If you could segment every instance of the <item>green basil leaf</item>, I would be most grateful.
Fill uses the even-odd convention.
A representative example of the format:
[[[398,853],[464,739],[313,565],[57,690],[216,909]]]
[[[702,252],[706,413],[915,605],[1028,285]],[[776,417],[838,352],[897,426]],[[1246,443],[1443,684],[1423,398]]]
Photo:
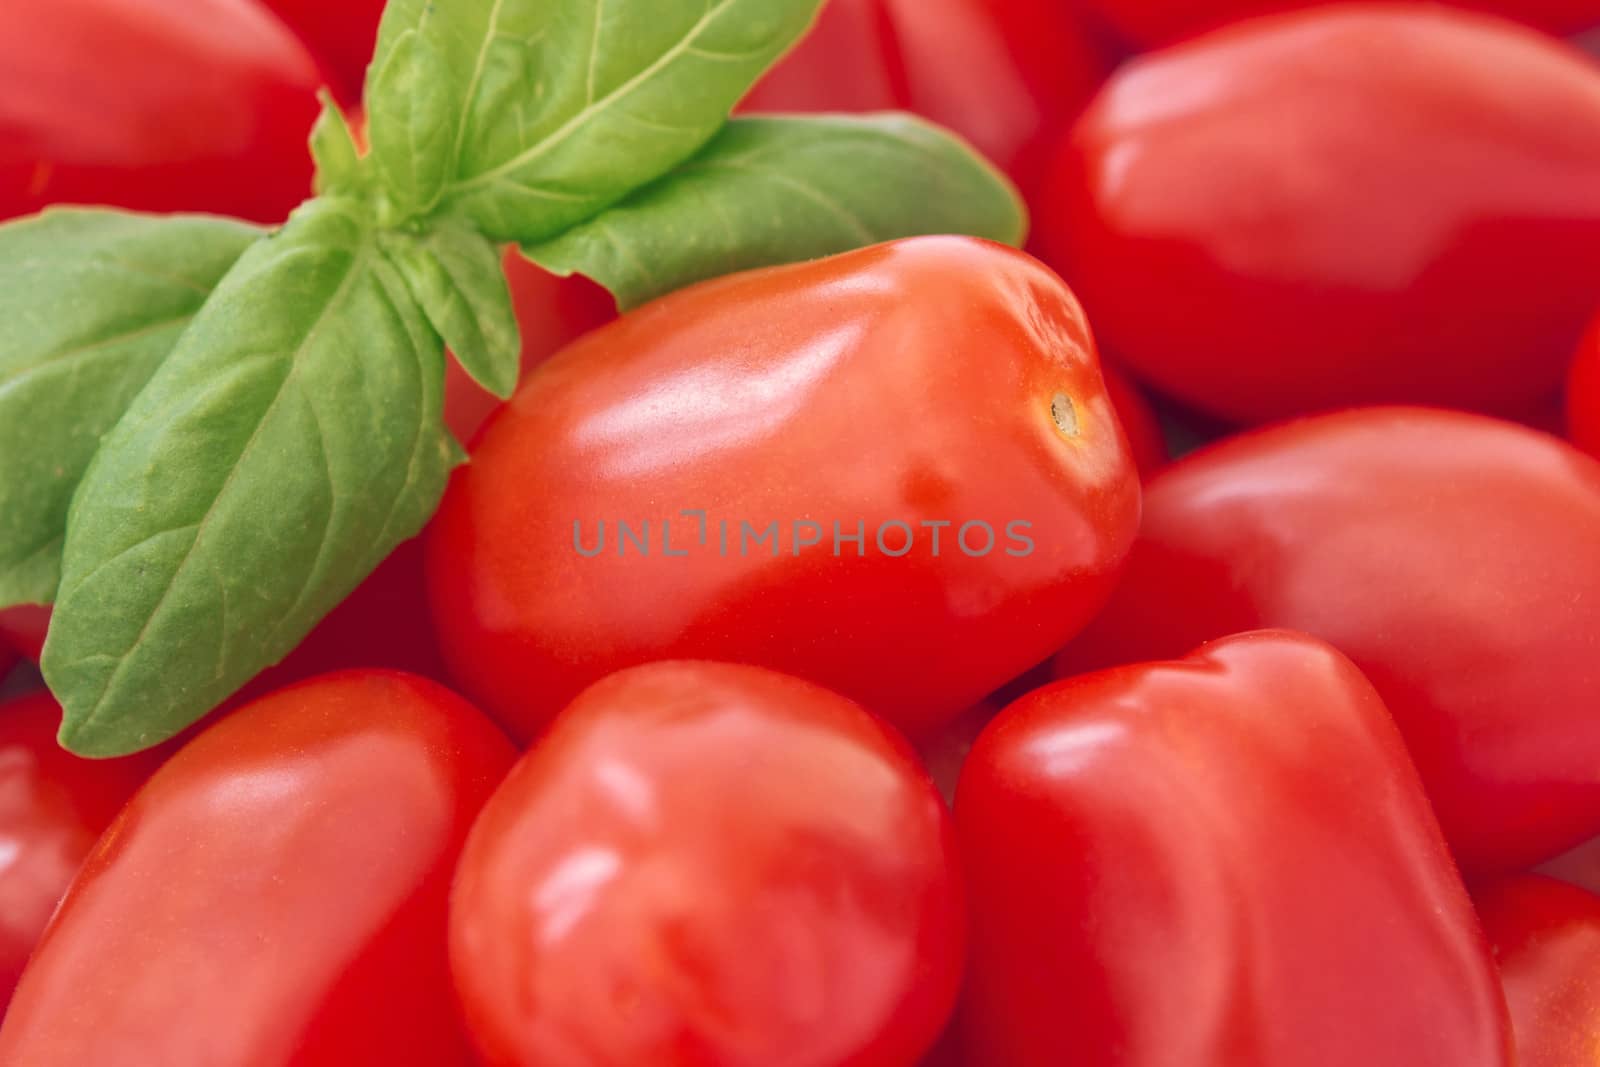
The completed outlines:
[[[403,274],[418,304],[461,365],[476,382],[500,398],[507,400],[515,389],[520,369],[520,334],[498,247],[466,227],[442,223],[419,237],[399,232],[382,236],[385,252]]]
[[[314,191],[318,196],[346,194],[366,195],[369,179],[354,138],[342,109],[326,89],[319,94],[323,107],[310,135],[310,148],[316,167]]]
[[[378,175],[402,215],[409,217],[427,212],[440,196],[451,169],[455,130],[448,72],[430,39],[414,29],[401,34],[377,71],[368,105],[368,130]]]
[[[807,31],[823,0],[456,0],[390,0],[381,28],[375,69],[386,70],[393,55],[409,48],[408,33],[429,41],[438,57],[440,88],[452,99],[450,177],[441,197],[440,209],[465,219],[493,240],[531,242],[551,237],[609,205],[689,157],[716,133],[750,85]],[[382,111],[388,87],[380,76],[370,86],[369,106]]]
[[[0,606],[53,601],[59,580],[61,543],[71,496],[101,441],[155,371],[222,276],[261,231],[242,222],[195,216],[152,217],[89,209],[56,209],[0,227],[0,457]]]
[[[960,233],[1020,246],[1026,231],[1026,208],[1005,177],[965,144],[942,129],[906,114],[735,119],[695,157],[618,205],[548,242],[523,247],[530,259],[557,274],[583,273],[608,287],[625,309],[703,279],[752,268],[820,257],[892,239],[935,233]]]
[[[419,529],[436,505],[460,449],[442,428],[443,346],[355,209],[343,201],[312,201],[294,214],[284,229],[252,245],[218,286],[161,367],[106,438],[73,498],[65,541],[62,583],[42,664],[47,679],[66,710],[60,740],[73,751],[97,757],[125,753],[158,743],[202,716],[264,667],[280,659],[396,545]]]

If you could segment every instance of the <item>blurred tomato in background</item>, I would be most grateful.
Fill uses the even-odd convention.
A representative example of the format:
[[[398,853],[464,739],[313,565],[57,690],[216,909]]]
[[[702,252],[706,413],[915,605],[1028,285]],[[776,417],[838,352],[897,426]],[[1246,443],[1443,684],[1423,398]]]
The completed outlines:
[[[1110,70],[1110,56],[1072,13],[1072,5],[1062,0],[830,0],[811,35],[757,84],[740,108],[749,112],[909,110],[954,129],[1028,189],[1042,164],[1045,135],[1071,122]]]
[[[1567,426],[1571,440],[1581,448],[1600,457],[1600,317],[1597,317],[1581,345],[1570,373],[1567,389]]]
[[[1134,44],[1149,48],[1248,17],[1318,6],[1319,0],[1080,0],[1084,7]],[[1554,34],[1572,34],[1600,24],[1600,0],[1444,0],[1451,5],[1516,19]]]
[[[385,0],[263,0],[307,45],[339,99],[348,105],[359,101],[367,68],[373,55],[379,22],[385,6]]]
[[[46,924],[95,842],[133,792],[155,771],[167,749],[159,749],[116,760],[88,760],[68,753],[55,742],[62,711],[50,694],[41,692],[0,703],[0,1013]]]
[[[1064,145],[1038,209],[1040,245],[1079,293],[1099,338],[1137,377],[1204,412],[1245,424],[1360,403],[1412,401],[1523,416],[1556,391],[1595,302],[1600,268],[1600,68],[1569,46],[1509,22],[1428,5],[1349,5],[1251,21],[1130,62],[1111,79]]]
[[[305,144],[317,112],[318,73],[310,56],[286,27],[254,0],[25,0],[6,5],[0,41],[0,219],[31,213],[51,203],[102,204],[147,211],[200,211],[234,215],[262,222],[277,222],[310,193],[312,164]]]

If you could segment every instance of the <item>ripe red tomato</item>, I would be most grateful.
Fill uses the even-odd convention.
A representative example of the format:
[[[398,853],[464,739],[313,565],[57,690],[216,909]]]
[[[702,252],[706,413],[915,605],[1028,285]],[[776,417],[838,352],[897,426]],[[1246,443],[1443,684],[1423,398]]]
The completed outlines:
[[[468,1020],[489,1067],[693,1067],[713,1063],[727,1067],[908,1067],[936,1040],[960,986],[964,917],[952,835],[944,805],[904,744],[850,701],[804,682],[758,668],[679,662],[646,665],[608,678],[585,692],[522,760],[485,808],[463,854],[451,911],[451,959]]]
[[[1126,667],[1058,682],[1012,704],[979,739],[958,786],[955,820],[970,894],[971,952],[963,1025],[971,1061],[990,1067],[1057,1067],[1066,1063],[1208,1067],[1385,1067],[1510,1065],[1505,1008],[1484,939],[1413,767],[1378,694],[1350,661],[1320,641],[1288,632],[1264,632],[1221,640],[1180,661]]]
[[[1144,524],[1122,583],[1103,614],[1059,659],[1063,674],[1094,666],[1167,657],[1212,637],[1263,626],[1291,627],[1321,636],[1350,656],[1376,684],[1399,723],[1459,861],[1474,872],[1527,867],[1600,833],[1600,656],[1600,464],[1549,435],[1478,416],[1416,409],[1370,409],[1313,418],[1238,437],[1175,463],[1147,486]]]
[[[0,703],[0,885],[0,1014],[47,922],[96,841],[127,800],[161,762],[156,751],[116,760],[85,760],[69,754],[55,742],[62,711],[49,694],[41,692]]]
[[[1170,454],[1160,422],[1149,401],[1136,385],[1112,364],[1103,363],[1102,368],[1108,395],[1128,439],[1133,459],[1142,479],[1148,479],[1170,462]]]
[[[1073,297],[1049,271],[1020,252],[968,238],[934,237],[893,243],[814,262],[746,273],[681,290],[590,334],[539,368],[478,437],[471,464],[459,471],[434,522],[429,547],[429,586],[441,643],[454,677],[519,739],[528,740],[584,686],[619,668],[666,657],[716,659],[772,667],[830,686],[912,731],[935,727],[1050,653],[1090,619],[1109,591],[1138,522],[1138,480],[1103,385],[1087,326]]]
[[[1571,440],[1580,447],[1594,455],[1600,456],[1600,318],[1596,318],[1580,349],[1571,370],[1566,391],[1567,427]]]
[[[1166,43],[1245,18],[1315,6],[1320,0],[1144,0],[1085,0],[1090,10],[1128,38],[1147,46]],[[1444,0],[1453,6],[1473,9],[1518,20],[1556,34],[1569,35],[1600,24],[1600,0]]]
[[[585,333],[617,317],[616,301],[600,284],[580,275],[563,278],[549,273],[522,256],[514,247],[506,249],[504,267],[521,334],[523,375],[559,350]],[[502,406],[501,401],[473,381],[453,359],[447,365],[445,397],[445,421],[459,442],[470,442],[490,415]]]
[[[1099,337],[1137,376],[1201,410],[1243,423],[1367,402],[1417,402],[1521,415],[1555,392],[1594,304],[1600,269],[1600,68],[1564,44],[1484,16],[1418,5],[1332,7],[1251,22],[1124,65],[1082,118],[1062,151],[1040,213],[1040,241],[1079,291]]]
[[[1519,1067],[1585,1067],[1594,1063],[1600,1042],[1600,897],[1551,878],[1519,875],[1477,893],[1477,905],[1501,972],[1516,1037]]]
[[[284,690],[226,717],[184,746],[133,798],[92,855],[39,944],[0,1030],[0,1062],[46,1067],[122,1064],[170,1067],[349,1067],[353,1064],[464,1065],[471,1062],[451,998],[445,945],[447,898],[452,871],[469,824],[515,758],[508,742],[476,710],[434,683],[396,673],[349,671]]]
[[[1027,186],[1040,164],[1045,135],[1065,126],[1084,106],[1110,70],[1110,59],[1060,0],[829,0],[811,34],[754,88],[740,108],[755,111],[912,111],[951,128]]]
[[[378,27],[387,0],[265,0],[266,4],[306,43],[341,100],[352,104],[360,99],[366,72],[374,53]]]
[[[251,0],[34,0],[7,5],[5,30],[0,35],[0,219],[34,212],[51,203],[89,203],[152,211],[208,211],[275,223],[311,193],[312,164],[306,142],[317,111],[318,74],[310,57],[285,27]]]

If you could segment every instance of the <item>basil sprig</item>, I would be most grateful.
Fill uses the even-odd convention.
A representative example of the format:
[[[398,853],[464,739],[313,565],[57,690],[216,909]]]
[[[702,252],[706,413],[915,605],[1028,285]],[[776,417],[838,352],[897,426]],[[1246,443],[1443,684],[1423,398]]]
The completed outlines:
[[[317,194],[272,233],[229,220],[60,209],[0,227],[0,605],[55,601],[42,669],[65,710],[61,742],[83,755],[112,756],[154,745],[194,722],[291,649],[399,543],[422,529],[463,453],[442,423],[445,346],[483,386],[505,397],[515,388],[521,344],[497,249],[510,242],[553,271],[593,275],[627,306],[728,271],[811,258],[917,233],[960,232],[1018,244],[1026,220],[1006,180],[953,136],[906,115],[727,119],[750,85],[807,31],[822,0],[391,0],[366,88],[371,151],[362,153],[331,105],[311,136]]]

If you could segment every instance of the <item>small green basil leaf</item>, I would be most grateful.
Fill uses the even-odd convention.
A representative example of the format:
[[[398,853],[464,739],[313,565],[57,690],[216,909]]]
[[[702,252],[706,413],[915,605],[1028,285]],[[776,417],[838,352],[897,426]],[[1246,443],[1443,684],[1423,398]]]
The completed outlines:
[[[552,240],[523,248],[529,259],[558,274],[584,273],[608,287],[625,309],[702,279],[752,268],[825,256],[888,240],[932,233],[969,234],[1019,246],[1026,232],[1026,209],[1004,176],[953,135],[907,114],[735,119],[695,157],[616,206]]]
[[[73,498],[64,548],[62,584],[43,657],[44,674],[65,709],[60,741],[76,753],[106,757],[154,745],[204,715],[264,667],[282,658],[401,541],[415,533],[435,507],[460,449],[442,426],[443,346],[352,206],[318,199],[297,210],[283,230],[252,245],[216,289],[155,375],[106,438]]]
[[[378,175],[402,216],[410,217],[427,212],[437,200],[451,171],[455,129],[449,75],[437,50],[428,38],[414,29],[401,34],[377,71],[368,105],[369,135]]]
[[[718,131],[736,102],[767,68],[804,34],[823,0],[456,0],[391,0],[380,30],[377,65],[385,69],[413,33],[432,42],[440,60],[440,86],[453,100],[449,179],[440,209],[465,219],[494,241],[541,241],[594,214],[693,154]],[[373,81],[369,106],[383,110],[388,87],[381,76]]]
[[[153,217],[90,209],[56,209],[0,227],[0,457],[0,606],[53,601],[59,580],[61,543],[71,497],[101,440],[155,371],[222,276],[261,231],[242,222],[195,216]]]
[[[502,399],[509,398],[516,386],[520,368],[520,335],[498,247],[466,227],[443,222],[419,237],[399,232],[382,235],[383,249],[400,271],[421,309],[465,370],[480,385]]]
[[[365,189],[368,179],[354,138],[342,109],[327,90],[319,94],[323,107],[310,136],[311,153],[316,165],[314,192],[318,195],[358,193]]]

